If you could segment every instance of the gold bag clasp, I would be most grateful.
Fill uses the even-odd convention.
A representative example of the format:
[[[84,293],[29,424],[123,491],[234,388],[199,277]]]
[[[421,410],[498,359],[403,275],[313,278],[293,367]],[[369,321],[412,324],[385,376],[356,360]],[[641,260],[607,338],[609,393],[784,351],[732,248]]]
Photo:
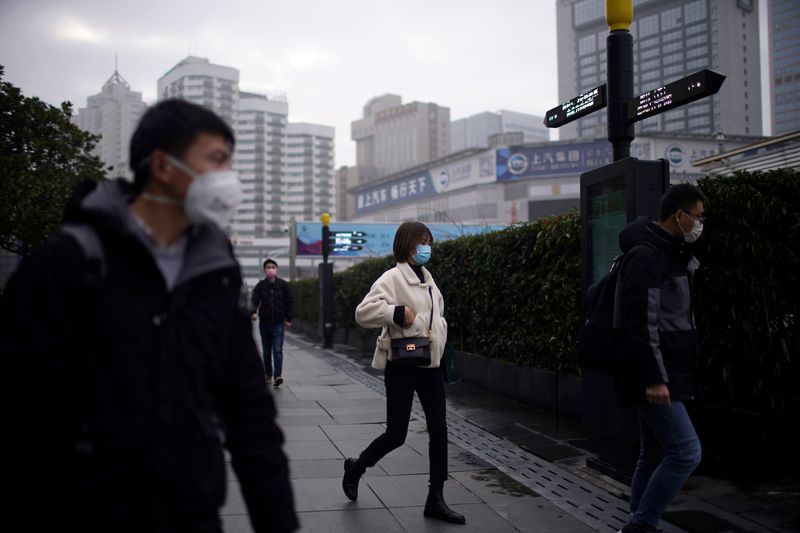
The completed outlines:
[[[406,347],[406,351],[415,351],[416,349],[416,345],[414,344],[407,344]]]

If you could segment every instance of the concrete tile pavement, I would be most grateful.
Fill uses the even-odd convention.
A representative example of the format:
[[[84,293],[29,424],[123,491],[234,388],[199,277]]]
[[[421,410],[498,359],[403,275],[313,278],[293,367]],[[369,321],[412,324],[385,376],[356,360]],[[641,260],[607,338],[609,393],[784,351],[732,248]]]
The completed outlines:
[[[418,411],[412,418],[406,443],[368,471],[362,482],[358,502],[348,502],[340,488],[343,458],[356,454],[385,429],[385,402],[382,392],[382,373],[369,368],[368,359],[332,353],[291,334],[286,336],[284,385],[273,391],[286,440],[285,451],[289,457],[292,481],[303,531],[476,531],[480,530],[550,532],[615,531],[624,519],[628,488],[585,468],[585,457],[592,452],[590,442],[579,423],[539,412],[515,402],[464,384],[448,387],[449,465],[450,479],[444,488],[447,501],[468,519],[466,526],[453,526],[422,517],[428,470],[426,429]],[[691,478],[666,513],[661,525],[665,532],[800,531],[800,489],[791,485],[740,487],[726,482],[698,476]],[[227,533],[251,532],[235,478],[231,472],[229,500],[222,512]],[[593,500],[570,497],[563,489],[593,492]],[[518,469],[520,456],[539,464],[539,469]]]
[[[385,429],[385,399],[381,394],[343,374],[322,359],[319,350],[291,335],[287,335],[284,351],[284,384],[272,390],[278,409],[278,422],[286,436],[285,450],[290,461],[291,479],[302,532],[391,532],[446,531],[494,533],[522,531],[588,532],[592,529],[482,459],[452,442],[449,447],[449,479],[445,486],[445,498],[453,508],[467,517],[467,525],[459,526],[424,518],[422,513],[427,490],[428,466],[426,429],[421,421],[412,419],[406,443],[383,459],[377,466],[368,470],[361,482],[358,501],[350,503],[340,487],[344,458],[356,454]],[[230,470],[228,499],[222,511],[226,533],[252,532],[235,475]]]

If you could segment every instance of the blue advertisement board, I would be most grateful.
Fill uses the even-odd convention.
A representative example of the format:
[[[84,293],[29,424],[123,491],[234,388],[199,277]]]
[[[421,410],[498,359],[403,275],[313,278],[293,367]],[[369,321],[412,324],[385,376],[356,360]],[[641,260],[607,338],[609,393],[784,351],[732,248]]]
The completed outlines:
[[[367,223],[330,223],[331,247],[330,256],[349,257],[380,257],[392,254],[392,247],[395,234],[399,224]],[[296,234],[297,256],[322,256],[322,224],[318,222],[302,222],[297,222]],[[505,227],[497,225],[479,225],[461,226],[453,224],[426,224],[430,229],[435,242],[453,239],[463,236],[496,231]]]
[[[513,147],[498,149],[496,155],[496,173],[498,181],[507,181],[540,177],[550,177],[561,174],[580,174],[613,162],[613,153],[610,143],[604,142],[585,143],[536,147]]]
[[[394,205],[429,197],[437,194],[429,171],[424,171],[397,179],[390,182],[370,187],[355,193],[355,206],[356,214],[362,214]]]

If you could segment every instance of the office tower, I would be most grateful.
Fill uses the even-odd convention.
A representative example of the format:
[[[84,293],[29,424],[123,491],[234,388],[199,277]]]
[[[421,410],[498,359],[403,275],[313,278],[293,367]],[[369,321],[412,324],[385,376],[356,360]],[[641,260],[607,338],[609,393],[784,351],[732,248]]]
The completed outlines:
[[[640,94],[703,69],[711,69],[727,77],[718,94],[647,119],[637,124],[637,133],[685,131],[695,133],[713,133],[761,135],[762,129],[758,10],[753,0],[634,0],[634,20],[630,30],[634,38],[634,94]],[[605,19],[605,0],[557,0],[558,59],[559,63],[559,98],[565,101],[606,81],[606,41],[608,29]],[[591,115],[560,128],[560,138],[597,137],[606,135],[606,110]]]
[[[501,110],[496,113],[484,112],[451,122],[450,143],[450,152],[455,152],[469,148],[482,147],[489,147],[489,138],[494,135],[502,133],[522,132],[522,143],[545,142],[549,140],[549,131],[543,124],[543,117],[507,110]]]
[[[357,158],[357,166],[365,168],[369,175],[374,168],[374,175],[380,177],[450,154],[450,112],[448,108],[431,103],[413,102],[403,105],[400,95],[387,94],[369,100],[365,106],[363,118],[352,122],[351,137],[356,142]]]
[[[769,28],[770,67],[772,130],[773,135],[780,135],[800,129],[800,0],[769,0],[768,24]]]
[[[235,127],[239,95],[239,72],[236,68],[212,64],[209,59],[189,56],[177,64],[159,79],[157,88],[159,100],[170,98],[182,98],[215,111],[218,115],[222,116],[231,127]]]
[[[244,194],[244,200],[233,221],[232,228],[235,235],[254,237],[281,236],[288,219],[284,216],[286,157],[286,133],[288,121],[288,105],[285,95],[278,94],[270,96],[241,91],[239,97],[236,125],[237,146],[234,156],[234,168],[238,171]]]
[[[83,130],[101,136],[93,152],[107,165],[113,167],[108,172],[108,177],[126,177],[131,180],[133,174],[129,168],[129,145],[131,136],[146,107],[140,92],[132,91],[129,85],[115,68],[114,74],[104,83],[100,93],[87,98],[87,107],[79,109],[77,115],[73,116],[72,121]]]
[[[335,215],[334,146],[335,128],[328,126],[306,123],[290,123],[287,130],[286,173],[282,192],[285,199],[282,206],[285,219],[294,216],[296,220],[319,220],[320,215],[326,212]]]

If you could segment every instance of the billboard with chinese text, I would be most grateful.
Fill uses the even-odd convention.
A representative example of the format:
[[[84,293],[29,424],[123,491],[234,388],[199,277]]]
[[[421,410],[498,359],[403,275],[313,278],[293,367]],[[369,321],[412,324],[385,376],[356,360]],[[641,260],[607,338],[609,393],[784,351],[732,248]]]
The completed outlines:
[[[330,256],[349,257],[380,257],[392,254],[392,247],[398,224],[343,222],[329,224],[331,239],[331,249]],[[298,221],[296,229],[297,256],[322,256],[322,223]],[[461,226],[453,224],[435,224],[426,224],[430,229],[436,242],[474,234],[484,233],[503,229],[504,226],[494,225],[479,225]]]
[[[610,143],[604,142],[592,142],[563,145],[555,145],[535,147],[527,147],[523,146],[498,149],[496,156],[496,175],[498,181],[508,181],[539,177],[550,177],[561,174],[580,174],[613,162],[613,155]]]

